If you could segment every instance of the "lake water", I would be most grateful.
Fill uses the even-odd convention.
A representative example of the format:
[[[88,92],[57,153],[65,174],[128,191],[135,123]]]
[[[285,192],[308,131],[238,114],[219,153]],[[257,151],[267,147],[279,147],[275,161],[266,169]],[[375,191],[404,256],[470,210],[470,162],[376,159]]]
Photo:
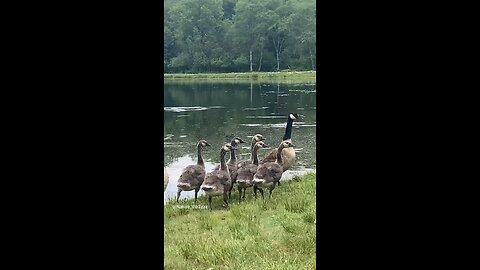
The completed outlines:
[[[255,134],[260,133],[266,138],[265,142],[270,147],[266,150],[259,150],[260,160],[270,149],[278,147],[284,134],[288,114],[292,112],[304,115],[304,120],[293,123],[292,142],[296,145],[297,159],[296,164],[291,170],[285,172],[281,179],[288,179],[296,174],[300,174],[316,169],[316,83],[289,84],[283,83],[227,82],[220,83],[200,82],[195,83],[187,82],[164,82],[164,164],[167,168],[170,179],[168,186],[164,194],[164,202],[176,197],[176,182],[184,167],[196,163],[197,157],[196,145],[199,139],[206,139],[211,146],[206,148],[204,155],[207,173],[220,163],[220,149],[224,143],[230,142],[233,137],[238,136],[248,143],[242,144],[238,151],[242,160],[250,157],[250,148],[251,137]],[[194,191],[187,192],[183,191],[180,199],[194,197]],[[199,195],[203,195],[203,191],[199,191]]]

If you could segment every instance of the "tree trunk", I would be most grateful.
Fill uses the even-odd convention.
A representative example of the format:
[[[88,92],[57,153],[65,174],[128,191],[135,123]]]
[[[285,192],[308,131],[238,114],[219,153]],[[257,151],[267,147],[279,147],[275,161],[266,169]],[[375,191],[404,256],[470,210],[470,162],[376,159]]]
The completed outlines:
[[[277,65],[277,71],[281,70],[280,69],[280,56],[281,44],[280,37],[277,43],[275,39],[273,39],[274,49],[275,47],[275,49]]]
[[[252,52],[251,48],[249,52],[250,64],[250,72],[253,72],[253,66],[252,59],[253,61]]]
[[[251,91],[250,96],[250,107],[253,107],[253,81],[250,77],[250,91],[251,89],[250,93]]]
[[[262,71],[261,70],[263,55],[263,49],[262,47],[260,56],[259,65],[258,72]]]
[[[312,53],[311,49],[309,49],[310,55],[311,64],[312,66],[312,70],[315,70],[315,67]]]
[[[276,50],[276,54],[277,64],[277,71],[281,70],[280,69],[280,61],[279,54],[278,50]]]

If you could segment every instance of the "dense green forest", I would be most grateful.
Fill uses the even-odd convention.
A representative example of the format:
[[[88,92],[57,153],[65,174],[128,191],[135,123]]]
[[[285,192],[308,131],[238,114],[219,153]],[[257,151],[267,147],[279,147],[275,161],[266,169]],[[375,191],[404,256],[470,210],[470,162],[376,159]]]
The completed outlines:
[[[166,73],[203,72],[237,72],[260,71],[298,70],[316,70],[316,4],[314,0],[164,0],[164,69]]]

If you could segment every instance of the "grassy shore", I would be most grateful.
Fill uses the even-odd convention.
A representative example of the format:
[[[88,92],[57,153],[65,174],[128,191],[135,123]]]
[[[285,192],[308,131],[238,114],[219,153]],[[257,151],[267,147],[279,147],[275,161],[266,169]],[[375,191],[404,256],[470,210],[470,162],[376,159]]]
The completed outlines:
[[[207,210],[207,197],[200,197],[195,208],[192,200],[184,200],[178,203],[170,202],[164,206],[164,269],[249,269],[315,269],[316,252],[316,207],[315,202],[316,174],[310,173],[303,176],[295,177],[289,181],[283,181],[282,185],[274,190],[271,200],[268,196],[268,190],[265,190],[265,202],[259,196],[255,201],[252,189],[247,190],[245,202],[238,203],[238,192],[235,188],[232,194],[232,202],[229,209],[222,208],[222,198],[213,198],[213,211]]]
[[[264,72],[230,73],[211,73],[189,74],[164,74],[164,81],[191,80],[200,80],[219,81],[217,80],[226,81],[243,81],[247,80],[272,82],[270,81],[312,82],[316,81],[316,71],[303,71],[301,72]]]

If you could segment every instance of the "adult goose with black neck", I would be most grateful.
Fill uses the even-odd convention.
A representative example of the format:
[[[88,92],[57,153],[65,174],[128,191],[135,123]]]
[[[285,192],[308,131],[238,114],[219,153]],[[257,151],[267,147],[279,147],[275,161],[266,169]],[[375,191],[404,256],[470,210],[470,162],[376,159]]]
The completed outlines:
[[[207,146],[211,146],[204,140],[200,140],[197,144],[197,165],[190,165],[183,169],[182,174],[181,174],[177,183],[178,190],[177,193],[177,197],[176,201],[178,202],[180,195],[182,191],[188,191],[195,190],[195,204],[197,200],[197,195],[200,189],[200,187],[203,182],[205,178],[205,174],[206,174],[204,162],[202,154],[203,149]]]
[[[291,147],[283,150],[282,155],[282,164],[283,171],[290,169],[295,163],[296,157],[295,150]],[[302,119],[302,116],[295,113],[290,113],[288,117],[285,132],[282,141],[287,141],[292,142],[292,129],[293,121]],[[277,149],[273,149],[265,156],[261,162],[261,164],[269,162],[275,162],[277,158]]]

